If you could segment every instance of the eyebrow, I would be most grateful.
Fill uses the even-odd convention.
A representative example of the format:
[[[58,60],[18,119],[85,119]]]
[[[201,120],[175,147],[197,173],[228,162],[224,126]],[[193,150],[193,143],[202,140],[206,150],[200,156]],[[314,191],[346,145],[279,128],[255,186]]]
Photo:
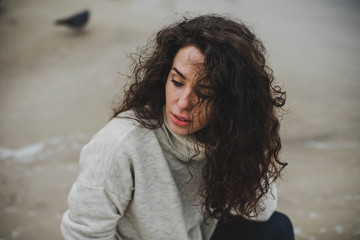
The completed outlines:
[[[179,76],[180,74],[180,78],[181,76],[185,81],[186,79],[186,77],[175,67],[171,69],[174,70]]]

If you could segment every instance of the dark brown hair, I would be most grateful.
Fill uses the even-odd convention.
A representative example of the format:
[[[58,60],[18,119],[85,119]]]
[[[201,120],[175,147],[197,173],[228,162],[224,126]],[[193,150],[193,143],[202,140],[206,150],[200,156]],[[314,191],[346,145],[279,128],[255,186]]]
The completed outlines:
[[[183,47],[191,45],[197,47],[205,57],[203,69],[204,73],[202,80],[208,82],[214,90],[211,97],[203,95],[196,84],[195,91],[200,100],[210,106],[209,117],[211,119],[206,127],[195,133],[197,140],[205,146],[205,152],[207,160],[203,170],[204,184],[200,192],[204,198],[203,205],[203,210],[205,217],[224,219],[228,217],[232,209],[244,216],[248,216],[259,211],[258,205],[261,197],[268,192],[271,182],[276,180],[287,163],[280,162],[279,155],[281,148],[281,141],[279,135],[279,116],[276,110],[282,107],[285,103],[286,96],[279,86],[274,84],[272,69],[266,65],[265,54],[265,49],[261,41],[240,21],[217,15],[203,15],[194,18],[190,18],[166,27],[157,33],[154,39],[150,40],[148,44],[142,52],[132,56],[134,61],[132,79],[131,84],[125,93],[124,99],[121,105],[114,109],[114,118],[122,111],[133,109],[139,122],[146,128],[157,128],[163,124],[163,114],[162,110],[165,103],[165,84],[176,53]],[[149,121],[151,118],[158,121]]]

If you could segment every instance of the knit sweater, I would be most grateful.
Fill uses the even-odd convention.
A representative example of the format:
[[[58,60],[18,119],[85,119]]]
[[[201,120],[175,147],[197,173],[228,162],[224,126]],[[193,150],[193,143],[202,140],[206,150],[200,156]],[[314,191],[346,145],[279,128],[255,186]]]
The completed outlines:
[[[216,225],[216,219],[205,224],[201,210],[201,197],[199,193],[199,188],[203,181],[201,172],[205,162],[204,154],[199,154],[193,161],[187,162],[194,153],[190,145],[182,137],[172,133],[165,123],[162,128],[150,130],[143,127],[136,121],[127,117],[135,116],[132,111],[122,113],[118,118],[112,119],[103,129],[98,132],[82,150],[80,156],[80,173],[76,181],[71,188],[68,199],[69,208],[62,217],[61,230],[65,239],[84,239],[163,240],[175,239],[184,240],[209,240]],[[265,209],[255,220],[265,221],[270,217],[276,206],[276,198],[267,197],[263,201]],[[273,192],[276,197],[276,190],[273,186]]]

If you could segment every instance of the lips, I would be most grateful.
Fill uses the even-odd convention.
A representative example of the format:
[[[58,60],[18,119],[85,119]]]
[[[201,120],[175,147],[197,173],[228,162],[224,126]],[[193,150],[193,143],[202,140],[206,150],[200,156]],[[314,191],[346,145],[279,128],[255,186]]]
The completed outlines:
[[[189,122],[191,121],[187,119],[189,118],[184,117],[174,114],[173,114],[175,118],[176,118],[181,121],[185,121]]]
[[[184,127],[189,125],[192,122],[189,119],[180,115],[174,114],[172,114],[172,120],[174,124],[180,127]]]

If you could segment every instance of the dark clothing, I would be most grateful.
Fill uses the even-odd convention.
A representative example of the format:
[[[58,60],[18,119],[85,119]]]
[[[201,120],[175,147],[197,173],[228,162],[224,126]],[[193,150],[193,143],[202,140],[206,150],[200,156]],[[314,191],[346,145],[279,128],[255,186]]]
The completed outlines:
[[[226,222],[219,222],[210,240],[294,240],[294,232],[292,224],[289,218],[285,215],[279,212],[275,212],[268,221],[264,222],[256,222],[247,220],[241,217],[235,217],[230,220]]]

